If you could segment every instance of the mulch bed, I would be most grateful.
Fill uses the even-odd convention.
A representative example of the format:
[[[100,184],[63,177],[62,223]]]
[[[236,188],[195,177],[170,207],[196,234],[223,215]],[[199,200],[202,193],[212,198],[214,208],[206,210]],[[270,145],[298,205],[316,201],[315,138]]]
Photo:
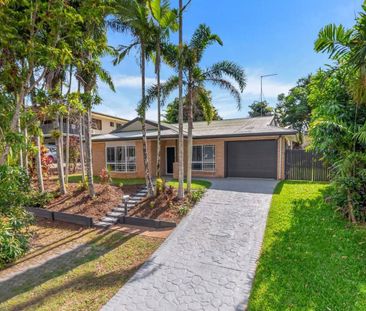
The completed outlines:
[[[53,199],[45,208],[49,210],[92,217],[94,220],[98,220],[104,216],[110,211],[121,203],[122,195],[127,194],[132,194],[138,191],[142,187],[138,185],[126,185],[121,188],[113,185],[104,185],[95,183],[94,185],[96,196],[94,199],[90,199],[87,190],[82,190],[78,184],[68,184],[68,193],[64,195],[61,195]]]
[[[177,194],[175,189],[171,189],[171,192],[166,192],[161,194],[156,198],[147,199],[146,201],[130,210],[129,209],[128,215],[131,216],[147,218],[160,220],[171,221],[177,223],[179,223],[183,216],[179,214],[179,206],[184,202],[179,202],[177,199]]]

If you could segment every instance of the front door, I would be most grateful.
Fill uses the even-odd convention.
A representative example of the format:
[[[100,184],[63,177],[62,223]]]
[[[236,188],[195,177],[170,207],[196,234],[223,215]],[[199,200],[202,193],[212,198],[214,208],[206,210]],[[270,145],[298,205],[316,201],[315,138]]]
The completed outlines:
[[[166,173],[169,174],[173,174],[173,164],[175,161],[175,147],[167,147],[166,150]]]

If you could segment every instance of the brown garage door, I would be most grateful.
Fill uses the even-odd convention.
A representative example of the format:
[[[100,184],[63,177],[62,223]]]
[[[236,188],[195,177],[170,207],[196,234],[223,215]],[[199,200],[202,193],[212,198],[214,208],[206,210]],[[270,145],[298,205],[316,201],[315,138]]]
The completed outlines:
[[[267,178],[277,178],[277,140],[264,140],[262,141],[244,141],[226,142],[226,176],[231,177]]]

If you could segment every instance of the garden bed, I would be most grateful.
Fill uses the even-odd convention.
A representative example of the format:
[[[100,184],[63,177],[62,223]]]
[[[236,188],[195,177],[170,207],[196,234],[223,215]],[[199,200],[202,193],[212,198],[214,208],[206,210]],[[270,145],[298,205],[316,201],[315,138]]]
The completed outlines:
[[[138,185],[128,185],[121,187],[111,185],[95,184],[94,185],[96,196],[93,200],[89,198],[88,191],[83,189],[77,184],[68,184],[68,193],[64,195],[56,195],[49,203],[44,206],[44,209],[54,212],[59,212],[90,217],[96,221],[104,216],[114,208],[121,204],[122,200],[122,195],[126,194],[130,195],[138,191],[142,187]],[[54,183],[47,183],[48,189],[55,190]]]
[[[175,187],[171,186],[167,186],[165,190],[161,194],[154,198],[150,198],[146,200],[141,204],[136,206],[128,211],[128,216],[144,218],[156,220],[172,222],[179,223],[181,219],[185,216],[198,200],[202,197],[205,188],[196,188],[192,192],[192,196],[186,196],[184,200],[179,200],[177,196],[177,191]]]

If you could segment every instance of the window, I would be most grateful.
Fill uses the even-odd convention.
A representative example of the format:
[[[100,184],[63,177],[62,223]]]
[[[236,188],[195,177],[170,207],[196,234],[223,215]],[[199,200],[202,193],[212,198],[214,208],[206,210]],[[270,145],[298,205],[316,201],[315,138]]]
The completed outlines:
[[[114,127],[114,122],[110,122],[110,127]]]
[[[192,170],[197,171],[215,171],[215,146],[213,145],[196,145],[198,146],[193,146],[192,155]]]
[[[132,172],[136,171],[136,165],[135,146],[118,146],[116,147],[107,147],[107,167],[113,171],[120,172]]]
[[[94,119],[93,117],[92,122],[92,129],[98,130],[102,130],[102,121],[99,119]]]
[[[123,126],[122,125],[121,123],[120,123],[116,123],[116,127],[117,129]]]

